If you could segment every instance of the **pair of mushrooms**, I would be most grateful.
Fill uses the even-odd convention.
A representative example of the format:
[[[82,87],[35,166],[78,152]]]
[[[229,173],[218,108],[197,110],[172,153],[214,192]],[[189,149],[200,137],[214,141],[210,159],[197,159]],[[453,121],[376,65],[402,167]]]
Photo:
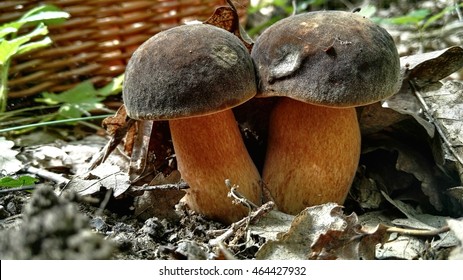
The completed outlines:
[[[343,203],[351,185],[359,162],[361,137],[355,107],[375,102],[394,94],[400,85],[399,57],[391,36],[382,28],[357,14],[338,11],[324,11],[297,15],[281,20],[267,29],[257,40],[250,54],[238,37],[224,30],[207,24],[184,25],[159,33],[140,46],[129,61],[125,76],[123,98],[129,116],[134,119],[169,120],[174,148],[180,173],[190,187],[184,199],[190,208],[210,218],[229,224],[248,214],[245,207],[233,204],[227,194],[226,179],[239,186],[239,192],[258,206],[262,201],[261,180],[266,185],[279,210],[293,215],[309,206],[329,202]],[[278,96],[278,102],[272,110],[269,125],[267,153],[261,177],[246,149],[231,108],[239,105],[254,97],[265,97]]]

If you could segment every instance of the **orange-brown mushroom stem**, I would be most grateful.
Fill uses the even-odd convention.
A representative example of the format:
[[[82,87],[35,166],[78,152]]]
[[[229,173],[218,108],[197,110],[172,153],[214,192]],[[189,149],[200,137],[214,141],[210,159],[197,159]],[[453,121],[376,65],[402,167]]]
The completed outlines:
[[[179,119],[169,121],[178,167],[183,179],[191,186],[184,199],[188,206],[195,211],[204,215],[209,218],[227,223],[234,222],[247,215],[248,211],[246,207],[232,203],[232,199],[227,196],[229,190],[225,184],[225,180],[229,179],[231,183],[239,186],[238,191],[255,204],[261,205],[261,189],[260,185],[261,177],[246,149],[231,109],[204,116]]]
[[[269,125],[268,148],[263,173],[263,178],[279,209],[284,212],[292,214],[297,214],[306,207],[329,202],[343,203],[348,193],[357,169],[360,153],[360,145],[361,137],[355,108],[332,108],[312,105],[285,97],[281,97],[272,113]]]

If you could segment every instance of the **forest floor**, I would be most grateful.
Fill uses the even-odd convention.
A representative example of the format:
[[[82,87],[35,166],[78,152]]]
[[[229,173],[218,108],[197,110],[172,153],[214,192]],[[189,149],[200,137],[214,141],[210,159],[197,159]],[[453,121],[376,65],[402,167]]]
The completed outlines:
[[[281,213],[270,203],[251,211],[249,217],[231,226],[209,220],[193,212],[180,202],[185,187],[175,169],[175,158],[171,156],[163,172],[151,173],[150,184],[132,185],[129,173],[135,163],[120,147],[114,150],[105,162],[88,172],[89,167],[103,152],[111,138],[103,129],[96,134],[76,126],[72,128],[48,128],[25,135],[0,137],[0,165],[10,177],[32,176],[38,179],[31,189],[0,187],[0,259],[209,259],[463,259],[463,175],[461,125],[463,115],[461,111],[463,86],[461,72],[463,65],[463,50],[459,46],[463,37],[463,26],[456,13],[450,10],[432,23],[429,16],[412,24],[385,25],[396,41],[401,57],[422,53],[430,54],[420,58],[412,57],[401,62],[408,63],[415,81],[428,81],[418,89],[405,85],[395,98],[358,109],[358,113],[362,134],[362,153],[357,173],[346,203],[342,206],[331,203],[307,208],[296,216]],[[426,1],[405,7],[404,1],[392,1],[389,7],[376,10],[375,16],[384,18],[413,21],[413,11],[428,9],[432,15],[442,12],[452,1]],[[258,157],[265,148],[253,131],[241,125],[247,145],[261,149],[253,156]],[[442,119],[435,116],[443,108],[451,118]],[[452,101],[439,99],[442,95],[453,97]],[[435,81],[429,82],[429,71],[435,75]],[[166,127],[159,127],[157,132],[165,132]],[[163,153],[173,153],[165,147]],[[429,26],[422,27],[427,18]],[[338,7],[345,10],[352,7]]]

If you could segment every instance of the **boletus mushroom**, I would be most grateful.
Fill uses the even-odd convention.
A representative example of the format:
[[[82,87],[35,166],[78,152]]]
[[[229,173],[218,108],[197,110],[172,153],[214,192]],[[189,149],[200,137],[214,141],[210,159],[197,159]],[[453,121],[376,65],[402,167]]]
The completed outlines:
[[[256,41],[251,54],[256,66],[259,80],[258,97],[278,97],[277,103],[271,113],[269,124],[268,144],[262,177],[279,209],[294,215],[306,207],[329,202],[344,203],[357,169],[360,154],[361,138],[355,107],[372,103],[388,97],[396,93],[400,85],[399,57],[393,40],[386,30],[357,14],[339,11],[321,11],[296,15],[281,20],[264,31]]]
[[[238,191],[255,204],[261,204],[260,175],[247,152],[231,109],[255,96],[256,92],[255,70],[249,52],[241,41],[234,35],[215,26],[205,24],[182,25],[159,33],[140,46],[133,54],[126,68],[123,92],[123,100],[130,118],[141,120],[168,120],[178,167],[182,177],[190,187],[183,199],[191,209],[212,219],[227,223],[235,221],[247,214],[247,208],[232,203],[232,199],[226,196],[229,190],[225,184],[226,179],[239,186]]]

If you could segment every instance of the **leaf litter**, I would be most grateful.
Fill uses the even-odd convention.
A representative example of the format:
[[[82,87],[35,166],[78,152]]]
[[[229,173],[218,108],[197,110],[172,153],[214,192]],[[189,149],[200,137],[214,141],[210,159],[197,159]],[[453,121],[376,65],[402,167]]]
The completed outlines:
[[[249,217],[228,227],[205,219],[185,207],[181,202],[186,185],[176,170],[175,157],[169,138],[168,125],[162,122],[134,122],[126,117],[123,106],[114,117],[106,119],[104,125],[112,139],[96,136],[71,143],[59,142],[17,150],[11,141],[0,139],[2,176],[34,174],[41,179],[31,199],[29,193],[0,195],[0,258],[44,259],[239,259],[463,259],[463,245],[463,188],[461,184],[463,177],[461,126],[462,122],[462,82],[447,80],[447,76],[463,67],[463,50],[459,47],[402,58],[403,86],[399,93],[387,100],[359,109],[359,118],[364,140],[362,159],[349,197],[344,206],[331,203],[307,208],[295,216],[281,213],[270,204],[251,210]],[[220,25],[241,38],[250,49],[252,44],[239,27],[235,8],[227,7],[218,10],[207,22]],[[57,238],[54,233],[65,228],[67,233]],[[37,170],[46,171],[62,177],[59,184],[54,176]]]

